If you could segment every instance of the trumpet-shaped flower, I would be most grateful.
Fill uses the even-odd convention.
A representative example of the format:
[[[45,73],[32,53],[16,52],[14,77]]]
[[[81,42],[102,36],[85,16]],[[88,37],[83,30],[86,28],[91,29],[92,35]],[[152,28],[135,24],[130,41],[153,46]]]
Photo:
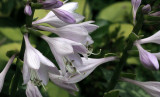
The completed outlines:
[[[28,39],[28,35],[24,35],[25,42],[26,46],[24,57],[23,73],[23,77],[24,83],[25,84],[30,80],[36,85],[41,85],[42,83],[46,85],[48,81],[49,77],[48,76],[49,69],[51,69],[57,74],[59,74],[59,72],[55,65],[48,59],[44,56],[43,56],[41,52],[40,52],[36,49],[32,47]]]
[[[97,67],[102,64],[107,62],[117,60],[117,58],[115,57],[106,57],[108,58],[104,58],[96,59],[91,58],[85,59],[87,58],[82,58],[83,65],[82,63],[82,65],[77,67],[77,70],[80,72],[72,73],[67,73],[65,76],[61,75],[63,76],[59,76],[52,74],[52,78],[54,76],[55,78],[56,76],[58,80],[59,77],[59,79],[64,80],[65,83],[70,83],[68,84],[75,83],[79,82],[85,78],[95,70],[96,68]]]
[[[153,54],[143,49],[140,44],[136,42],[135,44],[137,47],[139,51],[140,60],[141,62],[144,66],[145,67],[152,70],[158,70],[159,68],[159,64],[156,56]]]
[[[34,24],[47,23],[55,27],[61,27],[69,24],[71,23],[65,22],[64,21],[59,19],[59,18],[64,19],[65,19],[65,16],[63,18],[63,15],[69,16],[67,17],[68,21],[72,21],[72,20],[71,18],[73,18],[76,20],[73,20],[75,23],[77,23],[83,20],[84,18],[84,17],[76,13],[74,13],[74,10],[76,10],[78,5],[78,3],[74,2],[69,2],[71,3],[67,3],[62,6],[62,7],[55,9],[54,10],[55,14],[51,11],[43,18],[39,20],[33,22],[32,24]],[[57,17],[58,16],[60,17]]]
[[[94,21],[89,21],[87,22],[86,22],[78,24],[72,24],[58,28],[53,28],[42,26],[35,25],[35,27],[41,30],[48,31],[56,34],[60,36],[61,37],[65,38],[78,42],[85,43],[87,42],[91,44],[92,43],[93,43],[92,39],[90,40],[88,40],[88,37],[91,37],[87,34],[90,33],[97,29],[99,27],[93,24],[89,24],[93,22]]]
[[[16,55],[13,55],[9,60],[2,72],[0,74],[0,93],[1,91],[2,90],[5,78],[6,75],[10,67],[13,62],[14,59]]]
[[[27,97],[42,97],[42,96],[37,86],[33,86],[35,85],[31,83],[33,82],[29,81],[27,84],[27,86],[26,93]]]
[[[69,72],[74,72],[76,68],[76,66],[82,65],[82,61],[79,54],[85,55],[85,53],[86,55],[88,51],[87,49],[83,44],[73,41],[63,38],[50,38],[46,36],[43,35],[42,37],[49,45],[53,54],[54,55],[57,62],[59,66],[62,71],[63,74],[65,74],[67,70]]]
[[[137,41],[139,44],[152,43],[160,44],[160,31],[158,31],[158,32],[149,37],[142,39],[141,39]]]
[[[132,84],[134,84],[140,87],[150,95],[153,97],[159,97],[160,95],[160,82],[150,81],[146,82],[142,82],[138,81],[125,78],[121,78],[121,80],[128,82]]]
[[[139,7],[141,3],[141,0],[131,0],[133,8],[133,21],[135,25],[136,18],[136,14]]]
[[[32,14],[32,10],[30,5],[28,4],[30,3],[26,4],[24,11],[25,14],[31,16]]]

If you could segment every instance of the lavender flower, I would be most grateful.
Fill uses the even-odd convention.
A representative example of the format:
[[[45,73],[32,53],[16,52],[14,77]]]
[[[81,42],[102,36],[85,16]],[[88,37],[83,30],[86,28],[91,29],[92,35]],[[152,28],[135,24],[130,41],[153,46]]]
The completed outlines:
[[[30,80],[36,85],[41,85],[42,83],[46,85],[49,79],[49,78],[48,74],[50,68],[51,69],[53,70],[55,74],[59,74],[59,72],[55,65],[48,59],[44,56],[39,51],[32,47],[30,43],[29,44],[28,35],[24,35],[25,42],[26,46],[26,48],[24,56],[23,74],[23,76],[24,84],[28,83],[29,79]]]
[[[49,45],[53,54],[55,57],[56,61],[57,61],[59,66],[62,71],[62,72],[64,75],[67,71],[71,73],[74,72],[76,72],[76,66],[82,65],[82,61],[79,54],[81,54],[85,56],[86,55],[88,51],[86,47],[83,44],[76,42],[63,38],[50,38],[46,36],[43,35],[42,37]]]
[[[75,83],[79,82],[85,78],[95,70],[96,68],[97,67],[102,64],[106,62],[117,60],[117,58],[115,57],[106,57],[108,58],[104,58],[96,59],[91,58],[85,59],[87,58],[82,58],[82,60],[83,64],[78,66],[77,67],[77,71],[78,71],[80,72],[70,73],[66,73],[65,76],[61,75],[50,74],[52,78],[53,77],[54,77],[58,79],[58,78],[62,80],[66,83],[72,84],[70,83]]]
[[[140,44],[137,42],[135,42],[135,44],[137,47],[139,51],[140,60],[141,62],[144,66],[145,67],[152,70],[158,70],[159,68],[159,64],[156,56],[153,54],[149,52],[148,52],[142,48]]]
[[[134,80],[133,80],[126,78],[121,78],[121,80],[128,82],[132,84],[134,84],[140,87],[150,95],[153,97],[159,97],[160,95],[160,82],[151,81],[145,82],[141,82]]]
[[[66,14],[70,14],[67,16],[71,16],[71,18],[74,18],[73,22],[74,21],[76,23],[77,23],[83,20],[85,18],[83,16],[73,12],[75,11],[73,10],[76,10],[78,5],[78,3],[74,2],[69,2],[71,3],[67,3],[62,6],[62,7],[55,9],[54,8],[54,12],[56,12],[56,13],[60,18],[65,18],[63,16],[61,17],[60,14],[65,15],[65,12],[63,11],[66,11]],[[59,19],[51,10],[45,17],[39,20],[33,22],[32,24],[35,25],[33,24],[47,23],[55,27],[60,27],[64,26],[68,24],[69,24],[71,23],[63,22],[65,21]],[[57,11],[58,10],[59,10],[63,12],[64,12],[64,14]],[[69,18],[68,21],[69,19],[70,21],[70,17],[67,17]]]
[[[9,60],[2,72],[0,74],[0,93],[1,91],[2,90],[5,78],[6,75],[10,67],[13,62],[16,55],[13,55]]]
[[[78,24],[72,24],[58,28],[53,28],[42,26],[34,25],[34,27],[38,28],[38,29],[51,32],[56,34],[60,36],[61,37],[72,40],[78,42],[86,44],[86,43],[91,44],[93,43],[93,41],[89,35],[87,34],[90,33],[97,29],[99,27],[93,24],[89,24],[93,22],[94,21],[90,21],[86,22]]]
[[[139,7],[141,3],[141,0],[131,0],[133,8],[133,21],[134,25],[136,21],[136,14]]]
[[[144,14],[148,14],[151,10],[151,8],[150,4],[145,5],[142,9],[142,10]]]
[[[29,4],[28,2],[25,7],[24,12],[25,14],[31,16],[32,14],[32,10],[30,5]]]

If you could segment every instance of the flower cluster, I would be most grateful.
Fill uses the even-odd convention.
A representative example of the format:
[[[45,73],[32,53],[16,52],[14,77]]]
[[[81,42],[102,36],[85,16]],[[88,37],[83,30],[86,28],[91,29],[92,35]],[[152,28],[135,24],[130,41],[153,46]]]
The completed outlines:
[[[74,94],[75,91],[78,91],[78,88],[76,87],[76,83],[82,80],[88,76],[90,74],[100,65],[106,62],[113,61],[117,59],[116,57],[109,57],[96,59],[92,58],[87,58],[92,54],[92,48],[91,50],[90,45],[94,43],[94,42],[89,34],[94,31],[99,27],[95,25],[93,25],[94,21],[89,21],[80,23],[84,18],[83,16],[78,14],[74,12],[77,8],[79,3],[75,2],[65,3],[58,0],[51,0],[41,1],[41,0],[38,2],[42,4],[44,9],[51,10],[45,17],[39,20],[32,22],[32,26],[35,30],[39,30],[48,31],[53,33],[59,36],[60,37],[50,37],[43,35],[39,36],[47,42],[56,61],[60,69],[58,69],[54,63],[53,63],[39,51],[33,47],[32,46],[29,40],[28,34],[24,35],[26,49],[25,50],[24,59],[23,72],[22,70],[23,76],[24,84],[28,84],[27,85],[26,93],[27,97],[35,97],[32,95],[36,95],[36,97],[42,97],[42,96],[37,87],[38,86],[43,85],[41,86],[47,85],[49,79],[55,84],[60,87],[68,91],[69,93]],[[31,12],[31,7],[27,4],[25,8],[25,13],[29,15],[33,12]],[[49,27],[40,25],[38,25],[42,23],[46,23],[52,26],[53,27]]]

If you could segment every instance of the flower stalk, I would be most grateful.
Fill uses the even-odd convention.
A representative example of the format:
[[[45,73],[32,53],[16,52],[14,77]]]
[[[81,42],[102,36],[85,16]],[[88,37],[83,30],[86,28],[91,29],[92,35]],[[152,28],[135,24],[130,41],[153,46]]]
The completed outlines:
[[[136,24],[133,29],[131,33],[128,38],[128,42],[124,50],[121,59],[120,57],[120,61],[116,67],[112,77],[108,85],[107,91],[109,91],[113,89],[114,89],[114,88],[116,85],[120,77],[121,72],[123,68],[126,63],[126,61],[128,57],[129,56],[128,51],[131,50],[134,44],[134,41],[138,39],[138,37],[136,36],[142,27],[144,19],[143,16],[142,10],[143,6],[139,7],[139,9],[137,13],[138,13],[137,16],[137,20]]]

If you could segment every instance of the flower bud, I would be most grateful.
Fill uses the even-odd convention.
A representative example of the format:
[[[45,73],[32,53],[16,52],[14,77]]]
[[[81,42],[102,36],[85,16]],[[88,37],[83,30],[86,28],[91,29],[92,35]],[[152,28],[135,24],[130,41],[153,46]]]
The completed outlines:
[[[58,8],[62,6],[63,4],[63,2],[58,0],[49,0],[45,1],[41,4],[43,4],[43,8],[45,9],[49,9]]]
[[[151,8],[150,4],[145,5],[142,9],[142,11],[144,14],[148,14],[151,10]]]
[[[32,14],[32,10],[29,4],[26,4],[24,11],[25,14],[31,16]]]

